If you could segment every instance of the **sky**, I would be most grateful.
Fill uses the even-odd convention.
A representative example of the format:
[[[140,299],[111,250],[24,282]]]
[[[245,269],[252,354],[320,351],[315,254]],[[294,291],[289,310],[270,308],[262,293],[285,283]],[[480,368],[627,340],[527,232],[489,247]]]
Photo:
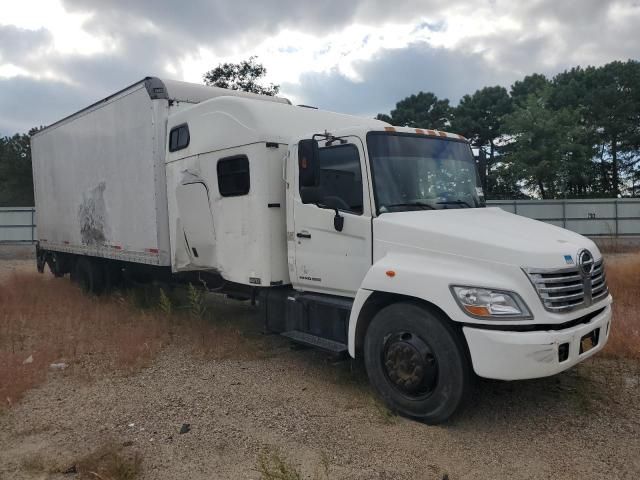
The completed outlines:
[[[268,70],[266,81],[281,85],[281,94],[294,103],[312,105],[329,110],[367,116],[389,112],[400,99],[420,91],[431,91],[455,105],[462,96],[485,86],[500,85],[508,88],[514,81],[535,72],[551,76],[573,66],[601,65],[614,60],[640,59],[640,0],[393,0],[327,0],[316,2],[300,0],[192,0],[179,2],[167,0],[0,0],[0,137],[53,122],[149,75],[200,83],[205,72],[222,62],[237,62],[255,54]]]

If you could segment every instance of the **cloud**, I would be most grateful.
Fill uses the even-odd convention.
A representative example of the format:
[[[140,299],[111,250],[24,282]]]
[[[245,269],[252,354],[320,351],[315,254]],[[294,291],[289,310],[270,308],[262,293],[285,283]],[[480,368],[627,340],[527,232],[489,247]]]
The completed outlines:
[[[252,0],[194,0],[180,4],[178,8],[173,0],[140,0],[133,2],[126,0],[64,0],[63,4],[69,11],[94,14],[93,20],[87,23],[86,28],[99,34],[123,34],[122,23],[129,24],[134,18],[137,25],[152,26],[165,35],[178,36],[182,39],[182,45],[188,47],[195,45],[216,45],[228,47],[233,43],[242,48],[284,29],[289,29],[319,35],[339,31],[346,26],[356,22],[372,24],[388,23],[410,19],[429,13],[443,11],[442,2],[435,0],[398,0],[391,2],[384,0],[354,0],[347,2],[340,0],[325,0],[321,2],[304,2],[297,0],[275,0],[259,2]]]
[[[19,28],[13,25],[0,25],[0,63],[12,63],[16,62],[20,63],[26,56],[32,55],[51,43],[52,39],[50,32],[42,28],[36,30],[32,30]]]
[[[463,54],[442,48],[432,48],[427,43],[421,42],[402,49],[385,50],[370,60],[358,62],[354,67],[363,81],[353,81],[335,71],[327,73],[309,73],[302,76],[299,84],[283,83],[282,90],[284,95],[290,94],[299,102],[316,106],[323,109],[339,111],[359,115],[374,116],[378,113],[387,113],[394,107],[396,102],[414,93],[421,91],[431,91],[441,98],[448,98],[455,105],[465,93],[471,93],[482,86],[497,84],[508,86],[518,77],[507,74],[498,75],[493,67],[478,56],[470,54]]]
[[[48,80],[39,80],[27,77],[19,76],[7,79],[0,78],[0,136],[11,135],[15,133],[23,133],[36,126],[47,125],[92,103],[99,99],[91,89],[74,87],[65,83]]]
[[[423,89],[456,102],[460,96],[486,85],[508,85],[515,79],[534,72],[550,75],[575,65],[600,65],[616,59],[638,58],[640,39],[640,2],[636,0],[586,0],[570,2],[539,0],[516,2],[509,0],[394,0],[327,0],[323,2],[233,0],[195,0],[178,4],[168,0],[48,0],[39,7],[31,0],[23,0],[6,5],[0,23],[0,132],[11,132],[51,121],[151,74],[199,82],[204,71],[223,61],[237,61],[256,53],[269,70],[269,81],[283,85],[282,91],[298,101],[336,110],[369,115],[390,110],[399,99]]]

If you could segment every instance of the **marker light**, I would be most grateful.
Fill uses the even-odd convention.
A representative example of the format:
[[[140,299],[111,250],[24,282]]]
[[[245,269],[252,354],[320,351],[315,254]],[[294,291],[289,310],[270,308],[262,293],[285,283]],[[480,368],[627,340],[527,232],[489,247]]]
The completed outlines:
[[[497,318],[520,319],[531,318],[531,314],[525,304],[516,293],[476,287],[462,286],[452,286],[451,289],[453,294],[461,308],[468,314],[473,317],[480,318]]]

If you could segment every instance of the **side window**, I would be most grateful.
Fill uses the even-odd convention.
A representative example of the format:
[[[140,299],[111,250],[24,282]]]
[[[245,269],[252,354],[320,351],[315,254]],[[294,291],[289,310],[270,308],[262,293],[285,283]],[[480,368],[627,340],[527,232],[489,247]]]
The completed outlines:
[[[363,214],[363,186],[359,154],[357,147],[352,144],[344,144],[319,149],[319,159],[318,184],[320,203],[333,208],[358,214]]]
[[[220,194],[224,197],[229,196],[239,196],[248,194],[250,189],[250,179],[249,162],[247,156],[243,155],[223,158],[218,161],[217,166],[218,186]]]
[[[169,137],[169,151],[172,152],[186,148],[189,144],[190,140],[190,136],[188,126],[187,124],[183,124],[175,127],[171,129]]]

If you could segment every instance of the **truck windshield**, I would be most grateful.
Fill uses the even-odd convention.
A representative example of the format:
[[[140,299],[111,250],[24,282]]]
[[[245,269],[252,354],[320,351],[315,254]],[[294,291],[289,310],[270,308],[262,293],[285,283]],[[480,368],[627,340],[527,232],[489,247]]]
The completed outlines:
[[[372,173],[375,200],[378,213],[412,210],[428,210],[458,208],[475,208],[483,206],[482,192],[479,186],[476,165],[469,145],[465,142],[449,139],[442,139],[410,134],[383,132],[370,132],[367,137],[367,141]]]

